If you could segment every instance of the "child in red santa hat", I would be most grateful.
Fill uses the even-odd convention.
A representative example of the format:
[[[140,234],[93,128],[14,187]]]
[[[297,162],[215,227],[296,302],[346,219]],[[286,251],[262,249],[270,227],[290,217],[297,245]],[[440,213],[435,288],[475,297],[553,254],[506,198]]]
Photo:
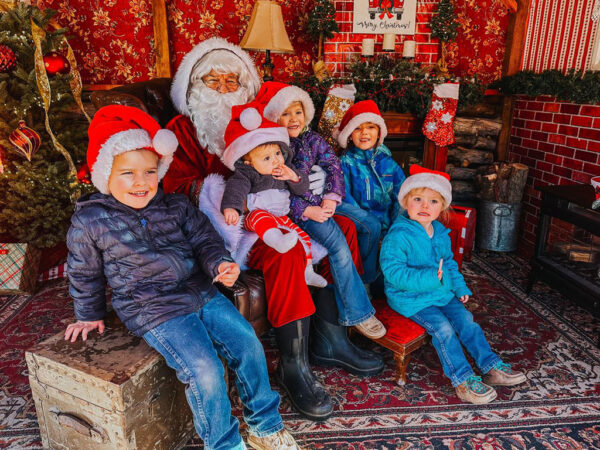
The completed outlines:
[[[380,257],[381,266],[385,279],[385,291],[388,303],[392,309],[423,326],[432,337],[432,342],[441,361],[444,373],[451,381],[459,398],[464,401],[476,404],[487,404],[496,398],[497,392],[489,385],[512,386],[526,381],[525,374],[512,370],[510,365],[503,362],[497,354],[493,352],[481,328],[464,305],[472,295],[453,257],[449,232],[437,219],[449,209],[452,199],[452,190],[448,174],[426,169],[413,164],[410,170],[410,175],[403,184],[398,195],[398,201],[407,212],[396,219],[383,241]],[[485,383],[473,371],[463,351],[461,344],[466,348],[483,374]]]
[[[279,395],[270,388],[264,351],[251,326],[213,284],[217,281],[232,287],[241,271],[233,261],[222,240],[207,218],[182,195],[165,195],[157,185],[167,170],[178,144],[173,132],[159,128],[159,124],[145,112],[128,106],[113,105],[98,109],[89,128],[89,143],[87,157],[92,182],[100,192],[83,197],[78,201],[67,238],[69,250],[68,273],[77,321],[67,327],[64,338],[74,343],[80,334],[84,341],[92,330],[105,331],[106,283],[112,287],[112,305],[126,327],[160,353],[186,387],[186,396],[192,412],[196,430],[208,449],[245,449],[237,419],[232,416],[220,355],[237,374],[236,382],[245,407],[244,416],[250,428],[248,442],[253,448],[298,449],[293,438],[284,428],[278,411]]]
[[[307,127],[314,116],[314,106],[308,94],[300,88],[282,83],[268,82],[263,84],[255,100],[265,105],[264,112],[265,116],[285,127],[290,138],[291,145],[295,153],[293,161],[304,176],[308,173],[314,164],[322,167],[326,174],[325,187],[322,195],[316,195],[307,190],[292,197],[292,217],[311,237],[327,249],[333,276],[333,286],[338,309],[338,319],[340,324],[346,326],[355,326],[357,330],[368,337],[375,339],[383,337],[386,331],[382,323],[376,318],[366,290],[354,264],[344,235],[332,217],[344,196],[344,181],[339,161],[332,149],[321,136]]]
[[[289,139],[285,129],[265,119],[259,111],[260,104],[250,104],[232,107],[232,118],[224,133],[226,146],[223,156],[223,162],[235,173],[227,180],[221,204],[221,210],[228,225],[237,225],[245,206],[250,211],[245,218],[244,225],[247,230],[256,232],[265,243],[282,254],[292,249],[300,238],[307,254],[307,262],[305,272],[305,279],[308,285],[323,287],[327,284],[326,280],[314,272],[310,239],[307,234],[291,221],[287,215],[290,211],[290,193],[297,195],[306,192],[309,188],[308,176],[299,176],[298,170],[291,164],[292,154],[289,148]]]
[[[371,99],[356,103],[346,111],[338,129],[337,140],[344,151],[340,158],[345,181],[346,194],[339,208],[339,213],[352,219],[357,225],[358,237],[364,269],[363,281],[369,284],[373,293],[380,293],[383,287],[377,259],[379,252],[380,240],[401,210],[396,198],[405,176],[401,168],[393,159],[390,151],[383,143],[388,131],[385,122],[376,104]]]

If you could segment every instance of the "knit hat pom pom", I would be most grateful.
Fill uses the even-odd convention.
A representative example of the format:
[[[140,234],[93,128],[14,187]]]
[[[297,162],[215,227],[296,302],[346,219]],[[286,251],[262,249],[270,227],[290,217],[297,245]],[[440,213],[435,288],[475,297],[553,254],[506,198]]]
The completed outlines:
[[[240,115],[240,122],[243,127],[247,130],[251,131],[256,129],[260,126],[262,122],[262,118],[258,110],[252,107],[250,107],[243,110]]]
[[[152,141],[153,147],[157,153],[164,156],[168,155],[172,155],[178,147],[178,141],[175,135],[172,131],[165,129],[159,129],[156,133]]]

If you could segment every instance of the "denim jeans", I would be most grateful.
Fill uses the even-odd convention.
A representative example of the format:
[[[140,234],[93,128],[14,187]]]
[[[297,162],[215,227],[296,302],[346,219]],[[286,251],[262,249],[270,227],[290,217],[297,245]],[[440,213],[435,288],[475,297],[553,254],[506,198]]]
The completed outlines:
[[[480,326],[473,321],[473,316],[455,296],[446,306],[430,306],[409,317],[414,321],[424,327],[432,337],[432,342],[441,361],[444,373],[451,381],[454,387],[461,384],[474,373],[461,347],[461,342],[474,359],[481,372],[485,374],[491,370],[496,363],[500,361],[500,357],[492,351]]]
[[[244,418],[251,432],[258,436],[270,435],[282,429],[283,423],[278,411],[279,395],[270,388],[264,351],[250,324],[244,319],[230,301],[218,292],[209,302],[196,312],[171,319],[145,333],[143,339],[164,357],[168,365],[176,371],[178,379],[186,385],[186,397],[192,411],[196,431],[203,441],[206,449],[246,449],[239,432],[239,423],[232,414],[224,377],[224,369],[219,356],[225,359],[229,368],[236,373],[236,385],[244,407]]]
[[[338,320],[340,325],[349,326],[360,323],[372,316],[375,312],[369,300],[366,290],[354,264],[351,253],[344,235],[334,219],[330,218],[322,223],[311,220],[299,221],[298,225],[308,233],[310,237],[327,249],[329,258],[335,296],[339,312]]]
[[[344,216],[352,220],[356,226],[359,248],[363,264],[364,273],[362,277],[364,283],[372,283],[377,279],[380,272],[378,266],[378,261],[379,247],[381,236],[381,224],[378,218],[368,212],[357,206],[342,202],[336,209],[336,214]]]

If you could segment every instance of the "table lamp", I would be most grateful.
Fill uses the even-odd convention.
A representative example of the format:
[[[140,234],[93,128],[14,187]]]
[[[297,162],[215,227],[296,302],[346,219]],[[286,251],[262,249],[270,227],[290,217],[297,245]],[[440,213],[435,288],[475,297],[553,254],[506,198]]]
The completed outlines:
[[[269,0],[258,0],[254,6],[248,27],[245,34],[240,43],[240,47],[246,50],[266,51],[266,57],[263,66],[263,81],[273,81],[272,73],[274,66],[271,61],[270,52],[281,53],[293,53],[294,50],[285,29],[282,15],[281,6],[276,2]]]

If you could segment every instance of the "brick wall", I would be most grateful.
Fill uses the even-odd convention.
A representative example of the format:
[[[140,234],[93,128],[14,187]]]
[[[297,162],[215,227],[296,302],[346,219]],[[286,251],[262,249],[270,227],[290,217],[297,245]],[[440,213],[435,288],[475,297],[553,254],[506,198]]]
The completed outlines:
[[[351,62],[353,58],[360,56],[363,38],[375,38],[375,55],[381,53],[383,34],[352,34],[353,0],[334,0],[336,11],[336,18],[340,31],[334,39],[326,41],[324,45],[324,60],[329,67],[334,67],[336,77],[347,75],[347,63]],[[403,48],[402,40],[411,39],[416,40],[415,61],[424,64],[432,64],[437,61],[439,46],[437,39],[431,40],[431,30],[429,26],[434,11],[437,11],[438,0],[422,0],[417,2],[416,24],[415,35],[396,35],[396,53],[402,54]]]
[[[534,189],[534,185],[556,185],[580,183],[589,183],[592,176],[600,176],[600,105],[583,105],[560,102],[551,97],[544,96],[535,98],[518,97],[515,104],[508,157],[510,161],[523,163],[531,169],[523,201],[522,215],[521,250],[528,254],[532,251],[537,231],[537,219],[541,201],[541,194]]]

